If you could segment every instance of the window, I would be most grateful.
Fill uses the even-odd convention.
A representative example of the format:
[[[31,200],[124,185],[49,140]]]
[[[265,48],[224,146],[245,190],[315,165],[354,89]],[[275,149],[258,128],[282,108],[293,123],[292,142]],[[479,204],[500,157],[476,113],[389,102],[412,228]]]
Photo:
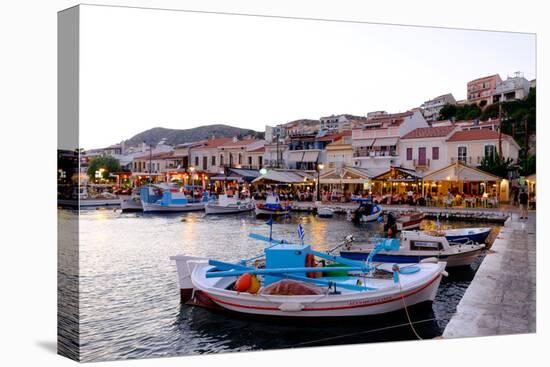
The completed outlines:
[[[199,158],[197,155],[195,158],[195,167],[198,167],[199,163]]]
[[[496,155],[496,147],[493,145],[485,145],[484,150],[484,152],[485,158],[489,158],[493,159]]]
[[[242,164],[242,155],[240,152],[238,155],[238,164]]]
[[[220,156],[220,165],[222,165],[223,167],[224,163],[224,156],[222,153]]]
[[[413,153],[413,149],[411,148],[407,148],[406,151],[406,160],[410,160],[409,161],[413,159],[412,157]]]
[[[259,167],[262,167],[263,163],[263,158],[264,157],[260,156],[258,158],[258,163]]]
[[[208,157],[207,156],[203,156],[203,170],[207,170]]]
[[[248,158],[248,165],[251,166],[252,166],[252,158],[250,155]]]
[[[215,166],[216,164],[216,156],[212,156],[211,159],[211,166]]]
[[[463,146],[459,146],[461,147],[458,147],[458,160],[462,162],[466,162],[467,158],[467,147]]]
[[[439,160],[439,147],[432,147],[432,159],[435,160]]]

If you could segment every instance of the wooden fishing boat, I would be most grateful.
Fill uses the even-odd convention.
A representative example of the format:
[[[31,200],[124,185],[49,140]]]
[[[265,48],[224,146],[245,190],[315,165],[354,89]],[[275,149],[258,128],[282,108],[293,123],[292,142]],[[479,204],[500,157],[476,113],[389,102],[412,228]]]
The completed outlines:
[[[224,195],[219,195],[218,201],[211,201],[206,204],[205,209],[206,214],[231,214],[247,212],[251,211],[255,209],[255,204],[253,200],[247,199],[243,200],[223,194]]]
[[[255,212],[257,217],[264,216],[268,217],[273,216],[277,216],[289,214],[291,209],[291,205],[287,204],[283,204],[281,203],[278,195],[274,193],[275,194],[267,195],[265,203],[259,203],[256,205]]]
[[[405,212],[397,214],[396,223],[396,227],[398,231],[408,230],[415,229],[420,229],[420,224],[424,218],[424,213],[415,211],[408,211],[410,212]]]
[[[334,211],[332,208],[326,207],[321,207],[317,209],[317,216],[323,218],[329,218],[333,217],[334,213]]]
[[[408,263],[419,262],[425,259],[434,257],[447,263],[447,267],[468,266],[484,251],[485,245],[472,242],[454,244],[448,241],[446,237],[442,236],[432,236],[420,231],[402,231],[399,239],[380,239],[371,243],[355,243],[351,240],[348,240],[344,247],[340,252],[340,256],[355,260],[366,260],[378,246],[377,252],[371,257],[373,261],[400,263]]]
[[[445,262],[427,261],[416,264],[374,264],[370,262],[357,261],[312,250],[309,245],[284,243],[252,234],[252,238],[263,239],[271,244],[264,250],[263,266],[252,266],[254,258],[233,263],[182,255],[170,257],[176,264],[182,301],[201,306],[201,298],[224,309],[245,314],[285,317],[349,317],[384,314],[417,304],[433,301],[445,269]],[[324,262],[326,266],[318,266]]]
[[[140,189],[136,189],[132,192],[131,196],[123,200],[122,199],[121,206],[122,212],[138,212],[143,211],[143,208],[141,200],[139,193]]]
[[[438,236],[445,236],[449,242],[458,243],[466,243],[471,241],[479,243],[485,243],[492,229],[489,227],[480,227],[478,228],[464,228],[448,229],[433,231],[427,231],[427,233],[433,235]]]

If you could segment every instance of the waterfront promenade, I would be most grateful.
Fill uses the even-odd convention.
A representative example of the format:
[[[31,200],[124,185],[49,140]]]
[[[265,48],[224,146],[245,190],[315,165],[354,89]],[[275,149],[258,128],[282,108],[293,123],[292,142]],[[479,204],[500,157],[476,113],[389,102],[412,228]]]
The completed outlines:
[[[443,338],[454,338],[529,333],[536,332],[536,212],[531,212],[527,221],[519,219],[519,214],[515,212],[505,224],[479,268],[474,278],[457,307],[457,311],[448,324],[443,334]]]

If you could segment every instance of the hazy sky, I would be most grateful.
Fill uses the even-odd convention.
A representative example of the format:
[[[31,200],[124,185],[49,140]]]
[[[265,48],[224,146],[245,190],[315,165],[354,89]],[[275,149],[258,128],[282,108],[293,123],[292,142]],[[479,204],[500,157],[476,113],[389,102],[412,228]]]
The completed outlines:
[[[496,73],[504,79],[516,71],[522,71],[528,80],[535,78],[535,36],[530,34],[507,33],[300,20],[104,7],[84,6],[81,13],[80,79],[80,141],[83,148],[96,148],[118,142],[151,127],[188,128],[208,124],[223,123],[262,131],[266,124],[273,125],[301,118],[318,118],[325,115],[344,113],[363,115],[373,110],[404,111],[436,96],[451,92],[457,100],[466,98],[466,84],[469,80]]]

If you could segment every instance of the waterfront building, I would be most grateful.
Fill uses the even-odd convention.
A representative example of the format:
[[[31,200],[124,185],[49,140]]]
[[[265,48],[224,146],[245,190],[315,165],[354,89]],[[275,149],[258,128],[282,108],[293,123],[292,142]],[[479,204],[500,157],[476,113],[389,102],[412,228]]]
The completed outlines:
[[[511,136],[505,134],[501,134],[497,131],[486,129],[477,129],[475,130],[463,130],[454,132],[446,141],[447,149],[447,164],[452,164],[458,162],[469,166],[476,167],[480,165],[485,157],[493,156],[499,152],[499,144],[502,148],[502,157],[505,159],[510,159],[515,163],[517,163],[520,147]]]
[[[331,143],[326,146],[326,165],[328,169],[337,168],[342,168],[346,166],[353,167],[353,154],[352,141],[351,130],[350,132],[335,140]]]
[[[296,134],[290,135],[289,140],[287,158],[287,168],[292,169],[315,170],[318,163],[326,163],[326,147],[330,144],[344,136],[349,136],[352,132],[348,130],[340,133],[326,134],[322,131],[316,134],[312,133],[304,134]]]
[[[513,77],[508,77],[506,80],[497,82],[495,90],[493,94],[493,103],[503,102],[515,100],[522,99],[526,98],[529,92],[530,86],[530,82],[525,78],[521,72],[516,72]]]
[[[264,144],[263,167],[281,168],[286,166],[286,160],[287,156],[288,146],[283,140],[273,142]]]
[[[452,125],[450,126],[430,127],[419,128],[412,131],[401,137],[399,147],[399,154],[401,158],[401,167],[420,172],[427,172],[439,169],[448,165],[446,140],[457,131],[461,129],[458,126]]]
[[[451,93],[449,93],[434,98],[423,103],[421,106],[422,113],[425,119],[429,123],[431,123],[438,120],[440,110],[447,104],[456,104],[456,100]]]
[[[189,166],[193,166],[196,170],[211,173],[217,173],[223,170],[223,167],[226,163],[223,154],[219,154],[218,148],[224,144],[231,142],[233,138],[217,138],[213,137],[210,139],[199,142],[189,148]]]
[[[467,99],[468,103],[472,104],[476,104],[482,107],[493,103],[493,96],[496,90],[497,84],[501,82],[501,77],[497,74],[484,77],[473,80],[467,83]]]
[[[402,113],[390,114],[380,114],[368,118],[366,122],[352,130],[353,165],[357,167],[371,169],[380,171],[387,170],[400,164],[400,158],[398,149],[399,139],[408,133],[418,128],[427,128],[429,126],[419,110]]]
[[[261,160],[263,164],[263,152],[253,152],[265,145],[265,140],[249,139],[238,140],[236,137],[218,146],[219,163],[217,164],[221,167],[235,168],[254,167],[258,167],[258,161]],[[255,161],[249,161],[248,157],[252,159],[256,158]],[[257,157],[261,156],[261,158]]]

